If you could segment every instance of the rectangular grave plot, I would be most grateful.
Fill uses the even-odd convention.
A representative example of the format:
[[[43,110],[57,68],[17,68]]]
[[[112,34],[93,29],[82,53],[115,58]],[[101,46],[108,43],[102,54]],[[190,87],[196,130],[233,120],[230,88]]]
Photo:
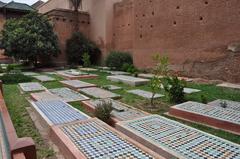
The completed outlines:
[[[79,91],[89,96],[100,99],[104,99],[108,98],[117,99],[121,97],[120,95],[116,94],[106,90],[100,88],[94,87],[90,87],[92,88],[87,88],[79,89]]]
[[[238,102],[227,100],[222,100],[220,99],[216,100],[207,104],[218,107],[224,107],[225,103],[226,104],[226,108],[228,109],[237,110],[235,111],[240,111],[240,102]]]
[[[36,76],[40,74],[33,72],[32,72],[24,72],[22,73],[26,76]]]
[[[137,90],[139,89],[135,90],[131,90],[126,92],[137,95],[147,99],[151,99],[152,97],[152,93],[147,91],[141,90]],[[155,98],[160,98],[165,96],[161,94],[155,94],[154,98],[157,99]]]
[[[169,158],[173,157],[191,159],[208,158],[217,159],[221,159],[225,158],[232,159],[240,158],[240,146],[228,141],[214,136],[192,128],[169,119],[156,115],[149,116],[130,121],[121,122],[116,125],[117,129],[121,131],[137,141],[152,149],[159,154],[165,155],[163,157]]]
[[[31,98],[35,101],[50,101],[57,100],[61,100],[59,97],[47,91],[45,91],[43,92],[35,93],[31,93]]]
[[[61,81],[61,83],[65,85],[65,86],[75,90],[82,88],[94,87],[97,85],[89,83],[77,80],[67,80],[65,81]]]
[[[50,89],[49,91],[53,94],[57,96],[61,99],[66,102],[71,102],[82,101],[89,100],[89,98],[79,93],[68,88],[57,88],[55,89]]]
[[[29,92],[42,91],[47,89],[39,83],[35,82],[31,82],[29,83],[19,83],[19,87],[20,87],[22,91],[27,92]]]
[[[108,99],[104,99],[105,102],[111,102],[112,104],[113,110],[111,116],[112,114],[112,119],[114,123],[116,123],[120,121],[131,120],[137,118],[143,117],[148,115],[148,114],[144,112],[137,109],[135,109],[125,104],[114,100]],[[98,104],[101,104],[103,102],[103,98],[102,100],[92,100],[83,102],[84,106],[91,110],[89,111],[94,111]]]
[[[201,92],[201,90],[190,88],[184,88],[184,93],[189,94]]]
[[[55,81],[55,79],[51,77],[43,75],[39,75],[41,76],[33,76],[33,77],[42,82],[48,82]]]
[[[103,88],[111,91],[117,90],[121,90],[122,88],[123,87],[119,87],[114,85],[107,85],[103,86]]]
[[[240,85],[239,84],[225,83],[221,83],[223,84],[219,84],[216,86],[221,87],[234,89],[240,89]]]
[[[130,76],[120,75],[117,75],[113,76],[108,76],[107,79],[112,81],[115,82],[121,82],[125,84],[127,84],[133,86],[137,86],[146,84],[150,81],[148,79],[138,78]]]
[[[49,124],[50,125],[55,125],[62,124],[75,121],[87,120],[89,118],[86,114],[82,113],[74,108],[68,104],[62,101],[39,101],[37,102],[33,102],[32,104],[33,106],[37,111]]]
[[[82,122],[78,122],[58,127],[62,131],[58,135],[60,139],[63,133],[67,138],[74,145],[73,149],[77,148],[86,158],[91,159],[121,159],[152,159],[156,156],[149,154],[146,148],[139,144],[137,144],[125,136],[119,133],[110,127],[106,124],[97,119],[93,119],[86,121]]]
[[[240,134],[240,112],[230,109],[226,108],[216,107],[208,105],[195,102],[187,102],[182,104],[181,104],[171,107],[169,114],[178,117],[195,122],[202,123],[210,126],[219,128],[233,133]]]
[[[99,75],[84,73],[86,72],[74,71],[76,72],[72,71],[74,72],[66,71],[59,71],[56,73],[65,79],[70,80],[85,79],[97,78],[98,76]]]

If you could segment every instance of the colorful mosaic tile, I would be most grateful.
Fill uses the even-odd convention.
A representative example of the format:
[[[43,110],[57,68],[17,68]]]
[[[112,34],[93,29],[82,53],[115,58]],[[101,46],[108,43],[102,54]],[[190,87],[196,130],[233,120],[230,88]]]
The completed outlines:
[[[148,114],[141,112],[143,111],[140,111],[136,109],[130,108],[131,107],[127,105],[117,101],[109,99],[106,99],[102,100],[92,100],[88,101],[92,106],[97,107],[97,105],[103,103],[103,101],[107,102],[111,102],[112,104],[113,110],[111,114],[112,114],[112,116],[121,121],[129,120],[146,116]]]
[[[235,110],[236,111],[240,111],[240,102],[238,102],[227,100],[222,100],[220,99],[216,100],[207,104],[218,107],[222,107],[222,104],[226,104],[226,108],[229,109]]]
[[[108,76],[107,79],[115,82],[120,82],[133,86],[143,85],[148,83],[149,81],[148,79],[138,78],[130,76],[122,75],[116,75],[114,76]]]
[[[89,87],[93,87],[96,85],[89,83],[77,80],[64,80],[66,81],[61,81],[61,83],[71,87],[75,89],[85,88]]]
[[[176,157],[180,158],[193,159],[240,159],[240,146],[225,140],[192,128],[169,119],[157,115],[153,115],[130,121],[124,122],[119,124],[122,128],[127,130],[134,134],[138,134],[136,138],[141,138],[142,142],[148,142],[154,147],[156,147],[168,152]]]
[[[68,104],[62,101],[39,101],[37,102],[33,102],[36,107],[55,125],[56,124],[62,124],[66,123],[81,120],[79,121],[88,119],[88,116],[78,111],[72,107]]]
[[[33,76],[33,77],[42,82],[56,81],[55,80],[55,79],[51,77],[44,75],[40,75],[38,76]]]
[[[187,103],[180,104],[172,107],[172,108],[182,110],[188,112],[194,113],[209,117],[217,119],[224,121],[226,121],[237,124],[240,124],[240,113],[231,109],[218,107],[214,107],[209,105],[204,104],[195,102],[185,102]]]
[[[96,98],[104,99],[109,98],[120,98],[121,96],[117,94],[111,92],[100,88],[94,87],[90,87],[92,88],[87,88],[79,89],[79,91],[83,93],[93,97]]]
[[[63,101],[68,102],[81,101],[88,100],[89,98],[79,93],[68,88],[58,88],[54,89],[49,89],[50,92],[55,95],[61,98]]]
[[[70,139],[76,146],[87,158],[92,159],[152,159],[153,157],[148,154],[117,134],[117,133],[110,130],[107,125],[96,119],[80,123],[69,124],[61,127],[61,129]]]
[[[151,99],[152,97],[152,93],[147,91],[136,89],[138,90],[131,90],[126,92],[130,93],[140,96],[144,98]],[[165,95],[159,94],[155,94],[154,98],[157,99],[155,98],[160,98],[164,96]]]
[[[35,82],[31,82],[27,83],[19,83],[20,88],[25,92],[29,92],[40,91],[46,90],[46,88],[39,83]]]

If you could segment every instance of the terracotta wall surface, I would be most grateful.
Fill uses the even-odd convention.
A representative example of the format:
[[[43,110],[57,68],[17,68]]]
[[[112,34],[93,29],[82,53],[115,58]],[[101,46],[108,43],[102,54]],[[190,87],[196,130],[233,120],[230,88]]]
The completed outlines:
[[[116,37],[113,40],[115,49],[132,50],[135,65],[144,68],[150,67],[153,65],[152,56],[157,53],[165,54],[169,55],[173,70],[180,71],[188,75],[208,78],[228,80],[236,82],[240,82],[240,73],[235,66],[239,61],[239,55],[227,51],[227,46],[232,43],[240,41],[240,30],[238,30],[240,23],[240,15],[239,13],[240,1],[236,0],[184,0],[179,1],[173,0],[124,0],[123,2],[115,5],[114,19],[115,21],[114,29]],[[222,74],[226,74],[225,75],[223,79]],[[132,26],[128,26],[129,22]],[[210,70],[205,68],[213,68]],[[236,78],[237,72],[239,73]]]
[[[38,9],[39,13],[43,13],[43,14],[48,12],[54,9],[70,9],[70,5],[69,0],[48,0],[47,2],[38,7]]]
[[[60,49],[61,49],[61,53],[58,57],[53,59],[52,61],[57,65],[65,65],[67,61],[66,52],[65,53],[66,47],[66,43],[69,38],[71,38],[73,31],[74,33],[75,20],[76,22],[75,16],[73,11],[69,10],[60,9],[56,9],[55,10],[51,10],[51,11],[46,13],[54,27],[54,30],[58,37],[59,41]],[[85,12],[79,12],[79,31],[83,33],[86,37],[89,37],[90,28],[89,25],[90,25],[89,18],[89,14]]]

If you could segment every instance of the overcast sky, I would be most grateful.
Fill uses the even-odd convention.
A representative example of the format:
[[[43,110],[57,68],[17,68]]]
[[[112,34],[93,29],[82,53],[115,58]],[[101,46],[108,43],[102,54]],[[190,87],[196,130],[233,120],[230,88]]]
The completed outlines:
[[[14,0],[16,2],[25,3],[31,5],[39,0]],[[12,1],[12,0],[0,0],[1,1],[6,3]],[[41,0],[44,1],[48,1],[46,0]]]

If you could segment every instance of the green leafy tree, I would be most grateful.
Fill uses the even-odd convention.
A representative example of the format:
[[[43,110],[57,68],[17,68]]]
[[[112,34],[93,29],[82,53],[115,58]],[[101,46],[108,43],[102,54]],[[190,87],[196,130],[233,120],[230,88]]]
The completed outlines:
[[[69,64],[74,65],[83,64],[83,62],[82,58],[84,53],[88,53],[90,57],[90,60],[91,64],[96,64],[98,61],[100,54],[101,56],[101,52],[100,50],[95,43],[94,43],[87,38],[81,33],[79,32],[75,32],[77,33],[73,33],[72,37],[68,40],[67,39],[66,50],[68,61]]]
[[[59,48],[57,36],[53,33],[53,26],[51,25],[46,17],[36,12],[32,12],[27,15],[19,19],[15,19],[7,20],[4,26],[2,33],[2,43],[5,50],[5,54],[9,56],[14,57],[17,59],[27,60],[33,63],[33,64],[37,64],[38,58],[42,57],[57,56],[60,51]]]

